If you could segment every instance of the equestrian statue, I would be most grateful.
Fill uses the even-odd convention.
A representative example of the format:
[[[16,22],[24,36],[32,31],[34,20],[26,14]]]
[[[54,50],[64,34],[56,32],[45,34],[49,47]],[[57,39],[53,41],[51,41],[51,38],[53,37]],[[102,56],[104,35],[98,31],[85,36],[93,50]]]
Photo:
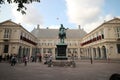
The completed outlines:
[[[66,38],[66,30],[69,28],[65,29],[63,26],[63,24],[61,24],[61,27],[59,29],[59,35],[60,43],[64,43],[64,39]]]

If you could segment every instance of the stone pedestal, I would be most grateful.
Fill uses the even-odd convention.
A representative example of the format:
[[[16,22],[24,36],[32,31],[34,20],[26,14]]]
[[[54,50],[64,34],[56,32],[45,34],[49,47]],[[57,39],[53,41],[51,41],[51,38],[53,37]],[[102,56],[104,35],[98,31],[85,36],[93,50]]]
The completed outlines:
[[[56,60],[67,60],[66,52],[67,44],[62,44],[64,43],[60,44],[62,43],[56,45],[57,47],[57,51]]]
[[[67,66],[71,66],[71,61],[65,60],[53,60],[52,63],[53,66],[58,66],[62,67]]]

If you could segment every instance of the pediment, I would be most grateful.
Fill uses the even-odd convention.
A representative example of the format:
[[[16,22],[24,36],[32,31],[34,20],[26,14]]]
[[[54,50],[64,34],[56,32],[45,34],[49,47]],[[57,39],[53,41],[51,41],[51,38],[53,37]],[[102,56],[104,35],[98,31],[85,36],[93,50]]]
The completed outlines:
[[[115,18],[111,20],[105,23],[120,23],[120,19],[119,18]]]
[[[18,24],[11,21],[12,20],[9,20],[5,21],[1,23],[0,24],[1,25],[15,25],[13,26],[17,25],[18,25]]]

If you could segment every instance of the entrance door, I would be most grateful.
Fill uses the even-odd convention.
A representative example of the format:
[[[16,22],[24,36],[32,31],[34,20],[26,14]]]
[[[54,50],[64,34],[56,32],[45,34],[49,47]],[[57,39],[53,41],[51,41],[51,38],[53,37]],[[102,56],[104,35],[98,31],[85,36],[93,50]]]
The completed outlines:
[[[4,53],[8,53],[9,49],[9,45],[4,45]]]

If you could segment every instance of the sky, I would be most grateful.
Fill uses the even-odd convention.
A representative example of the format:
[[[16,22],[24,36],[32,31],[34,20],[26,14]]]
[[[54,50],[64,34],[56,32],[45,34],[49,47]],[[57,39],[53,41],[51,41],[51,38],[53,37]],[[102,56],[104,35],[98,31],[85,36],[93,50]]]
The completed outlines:
[[[10,19],[14,22],[16,23],[20,23],[24,28],[31,32],[34,28],[36,28],[39,23],[40,27],[41,28],[57,29],[60,27],[60,23],[61,25],[62,23],[65,28],[74,29],[78,29],[78,25],[82,26],[81,27],[81,29],[83,29],[88,33],[90,32],[100,25],[105,21],[107,21],[112,19],[115,17],[116,17],[120,18],[120,12],[119,7],[120,0],[41,0],[41,2],[39,3],[33,2],[35,3],[24,5],[27,7],[26,14],[27,15],[22,15],[20,12],[16,11],[17,7],[17,5],[15,4],[5,4],[1,5],[0,10],[0,22],[2,22]]]

